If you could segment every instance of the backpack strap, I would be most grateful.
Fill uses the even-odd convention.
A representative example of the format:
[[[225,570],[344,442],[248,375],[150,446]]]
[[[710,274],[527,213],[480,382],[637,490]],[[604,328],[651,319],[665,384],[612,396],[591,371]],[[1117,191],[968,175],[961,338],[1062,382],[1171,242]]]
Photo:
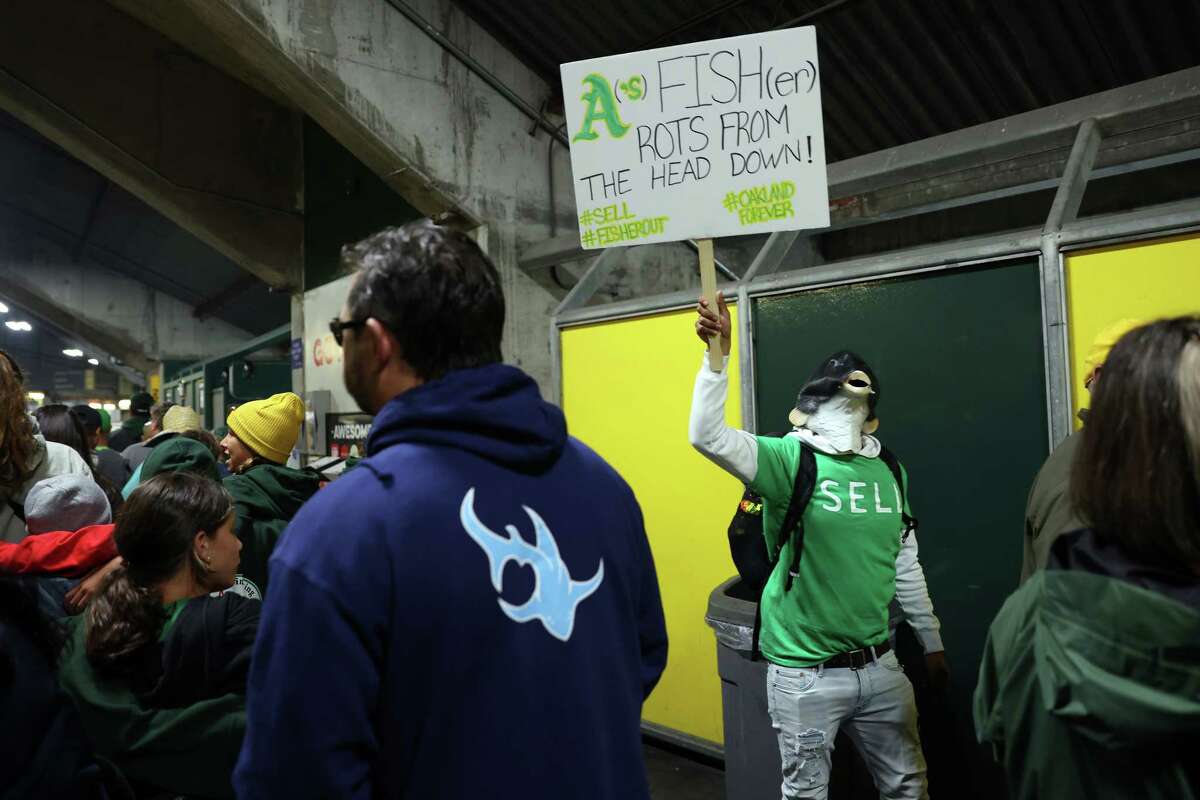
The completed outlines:
[[[906,507],[908,503],[907,487],[904,474],[894,454],[881,444],[880,458],[887,465],[900,489],[902,505],[900,509],[904,529],[901,539],[902,543],[906,542],[909,535],[918,528],[918,520],[907,513]]]
[[[793,553],[785,583],[785,592],[790,590],[799,565],[803,549],[804,532],[803,515],[815,488],[816,472],[816,459],[812,450],[805,442],[800,442],[801,451],[799,464],[793,485],[793,490],[779,535],[781,543],[774,553],[770,553],[772,564],[777,566],[782,550],[782,542],[785,536],[791,535],[793,543]],[[762,605],[761,597],[757,604],[752,639],[751,661],[758,661],[761,654],[759,646],[761,627],[761,611]]]
[[[790,535],[793,544],[792,555],[785,582],[785,592],[791,589],[802,556],[805,532],[803,520],[803,515],[814,491],[817,468],[814,452],[806,443],[800,442],[800,461],[794,481],[793,490],[780,532],[781,542],[785,536]]]

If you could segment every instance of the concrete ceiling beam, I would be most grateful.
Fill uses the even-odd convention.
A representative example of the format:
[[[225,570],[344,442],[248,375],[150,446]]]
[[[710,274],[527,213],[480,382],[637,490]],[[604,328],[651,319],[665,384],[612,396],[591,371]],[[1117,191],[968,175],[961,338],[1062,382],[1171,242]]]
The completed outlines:
[[[138,375],[116,365],[108,365],[135,382],[143,382],[146,376],[157,367],[157,362],[147,356],[138,344],[127,337],[103,329],[81,318],[75,310],[63,306],[33,286],[8,274],[0,290],[0,295],[6,300],[59,331],[66,337],[76,340],[90,351],[114,358],[126,366],[144,374]]]
[[[13,5],[0,28],[0,106],[251,273],[276,288],[299,288],[303,254],[303,174],[300,117],[190,54],[154,30],[109,5],[88,0],[46,0],[42,3]],[[47,20],[54,20],[55,48],[44,47]]]
[[[108,0],[190,50],[202,54],[237,54],[220,63],[237,76],[244,76],[255,85],[270,85],[275,95],[286,97],[292,105],[305,113],[424,215],[465,230],[479,226],[481,220],[397,144],[405,139],[393,130],[376,130],[356,113],[348,113],[348,106],[360,110],[352,91],[334,71],[323,67],[315,55],[303,63],[281,47],[266,21],[255,16],[252,4],[213,0],[177,0],[164,9],[164,5],[142,0]],[[378,126],[386,126],[383,116],[375,113],[370,122]]]

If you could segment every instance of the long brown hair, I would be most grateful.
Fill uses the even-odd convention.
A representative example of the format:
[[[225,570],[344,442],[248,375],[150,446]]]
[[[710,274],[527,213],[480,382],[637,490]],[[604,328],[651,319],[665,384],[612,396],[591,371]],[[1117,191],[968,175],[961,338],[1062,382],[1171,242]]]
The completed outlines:
[[[110,574],[96,598],[88,605],[85,621],[87,627],[85,648],[89,661],[97,670],[118,674],[130,671],[142,649],[156,641],[166,619],[159,585],[184,569],[193,569],[198,579],[205,574],[194,553],[193,540],[198,531],[213,536],[232,511],[232,501],[221,484],[195,474],[180,472],[161,474],[138,486],[120,511],[113,538],[124,563]]]
[[[1079,511],[1099,535],[1119,543],[1135,558],[1177,570],[1200,567],[1200,373],[1200,316],[1186,316],[1153,323],[1130,331],[1118,341],[1105,362],[1103,373],[1092,391],[1091,409],[1072,471],[1072,498]]]
[[[31,462],[37,447],[34,437],[34,427],[26,412],[22,373],[14,360],[0,349],[0,491],[10,494],[19,491],[33,470]]]

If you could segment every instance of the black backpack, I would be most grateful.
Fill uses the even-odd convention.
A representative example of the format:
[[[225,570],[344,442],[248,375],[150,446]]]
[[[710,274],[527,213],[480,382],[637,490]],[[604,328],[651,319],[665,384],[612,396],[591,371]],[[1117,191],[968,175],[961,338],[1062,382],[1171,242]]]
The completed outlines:
[[[763,533],[763,500],[747,488],[728,527],[728,538],[732,557],[747,594],[757,601],[777,564],[787,536],[791,536],[795,545],[785,584],[785,591],[791,589],[803,551],[804,534],[803,515],[813,493],[816,480],[816,461],[814,452],[808,444],[801,441],[801,458],[779,540],[779,548],[773,553],[769,553]],[[882,447],[879,457],[886,464],[900,488],[903,500],[907,502],[907,487],[898,461],[886,447]],[[917,520],[909,515],[902,506],[900,512],[905,527],[902,542],[917,528]],[[780,438],[784,433],[772,433],[765,436]]]

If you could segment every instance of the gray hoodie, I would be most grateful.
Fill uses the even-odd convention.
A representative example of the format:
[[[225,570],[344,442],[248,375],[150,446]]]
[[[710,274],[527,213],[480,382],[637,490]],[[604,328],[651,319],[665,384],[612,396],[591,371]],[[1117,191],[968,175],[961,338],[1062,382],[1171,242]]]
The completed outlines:
[[[13,504],[22,509],[28,491],[37,483],[49,477],[66,474],[86,475],[90,478],[92,474],[90,467],[74,449],[55,442],[48,442],[38,433],[35,437],[37,446],[31,461],[33,468],[29,476],[17,492],[9,497],[0,491],[0,541],[9,542],[18,542],[25,538],[27,531],[25,523],[14,511]]]

